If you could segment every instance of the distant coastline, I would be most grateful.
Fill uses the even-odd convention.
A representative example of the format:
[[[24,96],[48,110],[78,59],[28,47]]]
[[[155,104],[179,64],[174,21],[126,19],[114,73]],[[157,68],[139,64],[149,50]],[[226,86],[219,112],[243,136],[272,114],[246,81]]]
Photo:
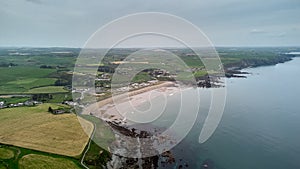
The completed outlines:
[[[245,78],[247,77],[242,74],[248,74],[250,73],[246,72],[241,71],[246,68],[250,68],[264,66],[268,66],[275,65],[280,63],[284,63],[290,61],[295,57],[299,57],[300,56],[300,52],[291,52],[287,53],[281,54],[278,56],[268,60],[262,59],[255,59],[251,58],[247,59],[242,59],[241,61],[233,63],[230,63],[226,65],[224,65],[225,73],[226,77],[230,78],[233,77],[240,77]]]

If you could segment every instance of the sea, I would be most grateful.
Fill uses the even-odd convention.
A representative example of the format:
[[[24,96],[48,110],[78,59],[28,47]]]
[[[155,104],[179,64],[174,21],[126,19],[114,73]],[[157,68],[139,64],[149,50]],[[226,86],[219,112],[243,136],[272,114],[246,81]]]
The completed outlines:
[[[300,58],[294,58],[293,60],[275,65],[244,69],[243,71],[249,72],[246,78],[234,78],[226,79],[226,97],[223,115],[218,126],[210,138],[204,143],[199,143],[199,136],[211,104],[211,92],[216,89],[193,88],[183,91],[187,96],[184,104],[191,104],[187,107],[194,107],[197,103],[194,97],[197,92],[203,97],[200,99],[199,110],[191,129],[183,139],[174,147],[171,150],[177,162],[171,164],[159,164],[159,168],[186,168],[199,169],[204,168],[204,164],[208,164],[207,168],[222,169],[300,169],[300,66]],[[166,106],[163,114],[153,124],[165,127],[171,126],[176,118],[180,103],[170,96],[170,100]],[[194,108],[185,108],[184,116],[189,117]],[[190,123],[183,118],[182,124]]]

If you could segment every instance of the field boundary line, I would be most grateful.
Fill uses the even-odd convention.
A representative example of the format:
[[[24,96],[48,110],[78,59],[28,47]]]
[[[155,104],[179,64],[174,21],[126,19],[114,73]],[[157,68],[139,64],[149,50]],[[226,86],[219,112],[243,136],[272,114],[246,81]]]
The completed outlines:
[[[96,124],[94,122],[93,125],[94,127],[93,132],[90,138],[89,137],[89,141],[86,149],[82,157],[81,161],[81,165],[87,169],[89,169],[84,163],[84,159],[86,155],[86,154],[90,148],[90,146],[93,136],[94,138],[96,128]]]

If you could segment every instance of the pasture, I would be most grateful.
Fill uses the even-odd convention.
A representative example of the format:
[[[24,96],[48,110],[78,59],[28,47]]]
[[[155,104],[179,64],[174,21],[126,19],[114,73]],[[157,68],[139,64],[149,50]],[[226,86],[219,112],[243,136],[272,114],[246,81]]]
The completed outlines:
[[[30,89],[39,87],[48,86],[54,85],[56,78],[50,78],[47,76],[54,72],[57,70],[53,69],[41,69],[37,67],[4,67],[6,68],[0,67],[0,94],[20,94],[26,92]]]

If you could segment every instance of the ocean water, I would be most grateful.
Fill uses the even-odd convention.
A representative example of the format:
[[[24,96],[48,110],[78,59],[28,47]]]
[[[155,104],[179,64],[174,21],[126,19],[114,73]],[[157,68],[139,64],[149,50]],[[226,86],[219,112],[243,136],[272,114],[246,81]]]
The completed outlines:
[[[178,162],[167,168],[175,168],[181,165],[186,169],[185,164],[188,164],[188,168],[200,168],[205,160],[209,160],[212,166],[216,169],[300,169],[300,69],[300,58],[296,58],[291,61],[273,66],[244,69],[251,74],[246,78],[237,78],[227,79],[227,95],[224,113],[221,121],[215,132],[209,140],[202,144],[198,142],[199,135],[209,108],[209,97],[206,99],[201,99],[200,111],[192,129],[184,139],[175,147],[172,150]],[[161,116],[155,123],[159,125],[165,124],[170,125],[176,114],[171,114],[177,110],[179,104],[175,101],[170,101],[166,108],[166,114]],[[191,89],[186,92],[191,94],[200,91],[206,98],[207,93],[218,89]],[[196,103],[191,100],[191,105]],[[186,114],[188,117],[189,113],[187,110]]]

